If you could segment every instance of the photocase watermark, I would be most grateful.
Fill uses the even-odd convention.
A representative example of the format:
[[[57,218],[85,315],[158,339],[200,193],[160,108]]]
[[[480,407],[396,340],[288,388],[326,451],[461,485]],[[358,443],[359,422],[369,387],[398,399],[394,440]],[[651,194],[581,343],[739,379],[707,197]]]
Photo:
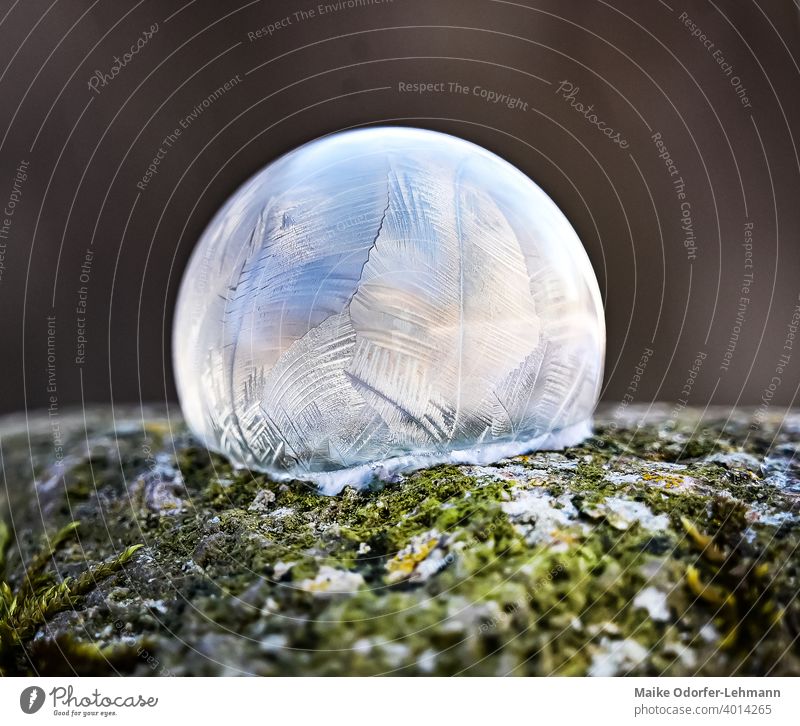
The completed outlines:
[[[2,216],[0,216],[0,283],[2,281],[6,266],[7,245],[10,240],[15,214],[22,199],[23,187],[28,178],[29,162],[21,159],[15,171],[11,190],[2,209]]]
[[[663,162],[670,179],[674,193],[679,205],[679,223],[682,233],[682,243],[686,251],[688,261],[695,261],[697,253],[697,240],[695,234],[691,201],[687,198],[686,185],[677,165],[664,141],[660,131],[655,131],[650,137],[656,148],[658,156]]]
[[[720,372],[728,371],[736,350],[746,318],[751,299],[751,290],[754,284],[753,259],[753,251],[754,247],[753,238],[754,222],[746,221],[744,227],[744,233],[742,245],[744,258],[743,271],[739,287],[739,296],[736,314],[730,333],[728,341],[720,363]]]
[[[629,143],[620,132],[616,130],[600,118],[594,108],[594,104],[587,105],[577,99],[580,93],[580,87],[567,80],[562,80],[555,91],[572,109],[585,118],[587,122],[593,126],[621,149],[629,149]]]
[[[247,38],[251,42],[266,38],[270,38],[277,33],[294,25],[307,21],[331,15],[342,11],[391,4],[396,0],[339,0],[336,2],[322,3],[292,12],[286,15],[273,19],[257,29],[247,33]]]
[[[152,654],[145,648],[140,646],[137,650],[137,656],[155,673],[163,677],[172,677],[173,673],[169,670],[163,667],[159,659]]]
[[[116,715],[118,710],[137,708],[153,708],[157,706],[159,699],[153,696],[147,697],[142,694],[123,696],[109,696],[96,689],[87,695],[81,695],[72,685],[65,687],[55,687],[47,693],[40,686],[31,686],[22,690],[20,697],[20,708],[26,714],[34,714],[44,707],[50,698],[53,716],[80,717],[100,716],[105,717]]]
[[[666,423],[674,424],[678,416],[687,406],[694,386],[704,363],[707,357],[707,353],[701,350],[697,354],[692,364],[687,371],[687,376],[675,405],[672,410],[670,420]]]
[[[519,96],[487,88],[483,86],[466,84],[455,81],[400,81],[397,86],[398,92],[420,95],[437,94],[450,94],[475,97],[493,105],[502,105],[512,110],[529,111],[529,103]]]
[[[529,607],[534,604],[536,593],[555,579],[561,573],[566,569],[564,563],[559,563],[546,574],[540,577],[533,585],[526,589],[525,595],[510,603],[504,605],[502,613],[496,617],[482,623],[479,629],[481,633],[486,633],[506,623],[518,612],[527,606]]]
[[[720,372],[727,372],[736,350],[747,315],[747,311],[749,307],[750,301],[749,297],[744,297],[740,296],[736,308],[736,312],[729,336],[719,367]]]
[[[47,315],[46,320],[47,325],[46,336],[46,372],[47,380],[46,389],[48,405],[48,411],[55,464],[58,468],[63,462],[63,439],[60,425],[59,414],[58,391],[56,371],[56,315]]]
[[[44,690],[38,686],[31,686],[24,689],[20,696],[20,707],[23,712],[27,714],[33,714],[40,710],[44,704],[46,695]]]
[[[136,650],[137,657],[153,672],[160,676],[167,677],[172,677],[173,673],[162,665],[160,660],[146,648],[140,644]],[[127,625],[123,620],[117,618],[113,624],[114,629],[120,634],[126,629]]]
[[[75,355],[74,360],[76,365],[81,366],[85,363],[86,340],[86,326],[88,302],[88,287],[91,277],[91,272],[94,256],[93,250],[87,248],[84,254],[84,258],[80,268],[79,281],[80,285],[77,290],[77,303],[75,308],[76,322]]]
[[[772,376],[762,392],[761,402],[755,412],[750,427],[752,431],[759,428],[776,393],[782,382],[784,374],[791,361],[795,343],[800,325],[800,296],[798,296],[786,327],[784,343],[774,367]]]
[[[95,716],[109,716],[115,714],[116,710],[153,708],[157,706],[159,699],[153,696],[147,697],[140,693],[133,695],[104,695],[98,688],[84,696],[71,685],[64,687],[54,687],[47,695],[51,702],[53,709],[53,715],[60,716],[84,717]]]
[[[633,374],[626,389],[625,393],[615,408],[605,432],[612,436],[619,428],[618,420],[623,416],[628,406],[634,402],[640,384],[645,374],[649,362],[654,354],[654,349],[647,347],[643,349],[638,362],[635,366]],[[604,445],[602,438],[599,442],[600,447]]]
[[[735,72],[733,65],[726,58],[722,51],[684,10],[678,17],[679,20],[689,32],[692,37],[697,39],[705,50],[716,63],[720,71],[729,81],[743,107],[750,109],[752,105],[748,95],[748,92],[741,79]]]
[[[746,273],[754,268],[754,258],[753,254],[754,250],[753,241],[754,222],[746,221],[744,225],[744,230],[742,246],[744,250],[744,269]]]
[[[167,156],[169,152],[179,141],[183,133],[194,123],[215,103],[223,96],[242,82],[241,76],[236,74],[203,99],[185,116],[180,119],[177,126],[162,139],[160,147],[148,166],[145,172],[135,186],[141,191],[145,191],[148,185],[157,174],[161,163]]]
[[[149,28],[145,30],[122,56],[114,56],[112,65],[105,71],[97,69],[89,79],[87,83],[88,88],[96,94],[100,94],[102,89],[106,88],[122,71],[126,67],[142,52],[159,30],[159,26],[157,22],[152,24]]]
[[[642,378],[643,378],[649,362],[654,353],[653,348],[647,347],[642,352],[639,361],[634,368],[634,372],[626,389],[626,391],[617,407],[614,418],[619,418],[627,407],[630,404],[635,400],[635,396],[638,391]]]

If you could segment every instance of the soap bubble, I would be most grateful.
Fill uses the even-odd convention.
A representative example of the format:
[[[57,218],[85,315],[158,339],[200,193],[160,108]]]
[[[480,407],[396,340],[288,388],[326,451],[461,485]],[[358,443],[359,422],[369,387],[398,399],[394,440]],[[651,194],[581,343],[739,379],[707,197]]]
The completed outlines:
[[[536,449],[575,444],[587,435],[602,379],[605,333],[601,300],[594,273],[576,233],[552,200],[524,174],[492,153],[456,137],[421,129],[378,127],[331,134],[273,161],[235,192],[206,229],[193,254],[180,288],[173,334],[174,363],[181,406],[189,426],[208,448],[225,454],[236,466],[314,482],[326,493],[435,463],[485,463]]]

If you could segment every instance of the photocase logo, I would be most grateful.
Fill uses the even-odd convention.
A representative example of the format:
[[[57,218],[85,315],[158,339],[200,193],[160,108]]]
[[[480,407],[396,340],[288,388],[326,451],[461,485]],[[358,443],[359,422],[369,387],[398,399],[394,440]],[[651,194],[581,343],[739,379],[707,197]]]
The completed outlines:
[[[23,712],[27,714],[32,714],[37,712],[43,706],[45,699],[45,693],[43,689],[37,686],[30,686],[23,690],[20,697],[20,706]]]

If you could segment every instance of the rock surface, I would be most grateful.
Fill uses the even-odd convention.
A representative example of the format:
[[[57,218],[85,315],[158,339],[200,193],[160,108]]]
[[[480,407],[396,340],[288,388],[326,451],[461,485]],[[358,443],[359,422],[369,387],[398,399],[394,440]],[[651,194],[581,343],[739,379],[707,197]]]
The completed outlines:
[[[301,675],[542,675],[689,674],[800,675],[799,545],[800,541],[800,412],[781,416],[742,410],[672,411],[664,406],[598,412],[595,437],[563,452],[541,452],[485,466],[438,467],[360,492],[348,488],[336,497],[322,497],[301,482],[277,483],[264,476],[233,470],[227,461],[198,447],[174,410],[92,409],[58,416],[58,452],[51,417],[0,419],[0,438],[10,539],[4,576],[9,594],[25,593],[25,570],[41,569],[34,597],[70,577],[89,585],[69,599],[69,607],[42,606],[28,631],[10,631],[0,606],[0,670],[8,674]],[[145,545],[122,564],[102,571],[97,567],[136,543]],[[72,521],[80,525],[55,544],[51,539]]]

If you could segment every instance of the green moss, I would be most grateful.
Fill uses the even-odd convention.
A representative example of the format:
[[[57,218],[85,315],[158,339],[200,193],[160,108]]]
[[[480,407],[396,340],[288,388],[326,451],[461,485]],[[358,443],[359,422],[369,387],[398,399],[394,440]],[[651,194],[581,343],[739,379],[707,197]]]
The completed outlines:
[[[604,484],[606,472],[598,462],[593,461],[581,461],[577,466],[575,481],[578,488],[588,488],[595,489]]]
[[[76,577],[67,577],[56,583],[44,571],[52,558],[78,528],[78,522],[72,522],[48,539],[43,549],[31,560],[16,591],[6,580],[0,580],[0,675],[12,675],[18,666],[20,652],[31,639],[38,628],[57,613],[74,607],[78,599],[96,587],[99,582],[120,571],[143,545],[137,545],[127,548],[112,560],[88,567]],[[0,528],[0,549],[4,550],[3,563],[9,546],[8,526],[4,524]]]
[[[211,508],[226,508],[235,507],[246,508],[253,500],[259,489],[264,487],[264,479],[250,474],[234,474],[232,471],[229,477],[225,471],[211,474],[203,470],[192,472],[192,476],[209,482],[203,492],[204,499]],[[187,473],[182,470],[183,476],[187,477]]]
[[[63,642],[63,652],[85,672],[102,671],[100,656],[111,658],[121,672],[215,673],[219,662],[247,672],[268,674],[586,674],[609,641],[634,640],[649,654],[633,671],[640,674],[800,673],[796,641],[799,526],[790,516],[782,524],[759,522],[759,513],[792,512],[791,498],[747,470],[706,461],[709,452],[745,450],[742,432],[723,432],[724,421],[701,427],[683,419],[670,427],[657,422],[632,430],[609,427],[588,442],[558,454],[535,454],[480,471],[446,465],[414,474],[399,482],[324,498],[302,482],[276,482],[262,475],[236,471],[221,457],[206,452],[180,432],[126,435],[118,464],[95,443],[92,458],[65,472],[67,487],[44,502],[53,526],[66,524],[71,512],[82,521],[80,547],[68,539],[42,549],[25,524],[19,550],[10,556],[11,581],[18,592],[26,578],[20,562],[34,563],[33,590],[56,585],[46,566],[55,557],[59,571],[74,577],[113,559],[126,542],[143,540],[150,554],[126,570],[126,577],[100,581],[92,598],[71,600],[68,610],[49,622],[54,639],[63,638],[78,617],[86,639]],[[158,482],[152,456],[180,467],[184,507],[160,510],[129,494],[130,482]],[[546,511],[559,510],[570,524],[549,538],[529,537],[539,514],[510,519],[503,505],[524,500],[519,490],[535,487]],[[612,520],[603,505],[610,497],[641,503],[654,515],[669,515],[655,530]],[[348,594],[305,587],[325,566],[354,584]],[[668,618],[655,618],[635,600],[646,586],[667,597]],[[42,641],[40,672],[59,673],[62,666],[44,638],[24,644],[29,657]],[[152,672],[140,656],[120,647],[120,632],[133,637],[160,666]],[[391,564],[407,546],[411,555],[399,577]],[[82,429],[74,441],[85,448],[87,434]],[[5,464],[16,466],[13,448]]]
[[[0,581],[4,581],[6,573],[8,552],[13,544],[13,537],[10,527],[0,518]]]
[[[64,483],[68,504],[75,504],[87,500],[95,491],[99,483],[108,488],[118,488],[122,482],[122,473],[119,467],[111,465],[106,457],[98,455],[84,459],[79,463],[70,468],[64,475]]]
[[[77,676],[106,676],[110,672],[130,672],[141,663],[142,645],[131,645],[119,642],[102,646],[84,640],[80,640],[69,634],[62,634],[54,638],[42,638],[31,643],[26,649],[26,658],[33,673],[47,673],[51,676],[72,677]]]
[[[727,440],[720,431],[713,429],[703,429],[698,432],[695,425],[685,423],[661,429],[653,426],[643,426],[636,429],[608,426],[599,426],[594,436],[575,449],[579,451],[589,453],[605,461],[622,456],[630,456],[650,461],[680,462],[705,457],[720,451],[725,451],[731,448]]]
[[[719,647],[732,652],[732,658],[736,665],[734,671],[747,670],[748,662],[756,658],[762,660],[764,653],[752,654],[752,644],[768,642],[771,631],[782,631],[789,637],[792,625],[785,620],[789,609],[794,617],[797,611],[792,599],[787,601],[780,596],[777,588],[779,564],[775,561],[774,556],[758,539],[750,540],[744,536],[748,526],[745,506],[740,502],[726,498],[719,498],[712,501],[703,525],[708,536],[699,531],[690,523],[685,523],[699,555],[694,563],[688,566],[685,577],[686,586],[695,600],[692,605],[704,608],[718,624],[723,634]]]
[[[474,478],[456,467],[440,467],[410,476],[402,483],[364,492],[346,489],[337,497],[322,498],[301,483],[278,485],[262,480],[235,480],[222,491],[213,483],[207,488],[216,494],[209,504],[246,507],[260,489],[267,488],[276,495],[268,511],[257,517],[237,508],[221,516],[221,528],[240,539],[245,531],[271,537],[267,568],[281,561],[294,563],[287,578],[295,583],[315,576],[321,563],[360,571],[369,582],[380,583],[385,562],[414,537],[433,530],[450,534],[448,561],[424,588],[424,600],[407,584],[365,590],[323,605],[310,594],[280,585],[268,588],[278,606],[316,614],[311,625],[296,631],[281,630],[292,648],[308,649],[304,662],[316,673],[426,672],[425,657],[433,659],[435,672],[495,673],[513,652],[519,673],[585,673],[590,666],[598,639],[607,631],[615,638],[630,638],[645,645],[684,641],[680,619],[698,623],[709,616],[706,600],[680,601],[678,623],[653,621],[644,609],[632,606],[638,592],[649,583],[648,563],[658,563],[664,593],[682,581],[698,555],[684,535],[682,519],[692,517],[725,543],[741,535],[744,520],[733,511],[723,514],[723,499],[715,500],[704,493],[656,486],[646,478],[621,485],[610,482],[605,466],[613,466],[615,459],[596,452],[587,461],[585,448],[574,453],[580,458],[572,474],[545,485],[554,496],[568,491],[581,509],[616,495],[643,502],[655,513],[668,513],[673,530],[657,536],[634,525],[623,533],[603,521],[594,521],[588,536],[564,553],[528,548],[501,509],[518,483],[511,480]],[[737,490],[736,474],[720,466],[695,463],[685,473],[716,489],[750,495],[750,481]],[[686,672],[678,649],[654,655],[646,672]],[[679,459],[653,437],[634,442],[658,460]],[[245,545],[232,550],[240,562],[252,565],[252,556]],[[704,444],[686,448],[687,455],[703,455],[709,450]],[[480,611],[470,623],[461,622],[470,611]],[[331,660],[326,654],[333,650],[343,657]],[[454,615],[454,603],[461,603],[461,615]],[[370,555],[356,554],[365,545]],[[368,642],[368,655],[358,654]]]

